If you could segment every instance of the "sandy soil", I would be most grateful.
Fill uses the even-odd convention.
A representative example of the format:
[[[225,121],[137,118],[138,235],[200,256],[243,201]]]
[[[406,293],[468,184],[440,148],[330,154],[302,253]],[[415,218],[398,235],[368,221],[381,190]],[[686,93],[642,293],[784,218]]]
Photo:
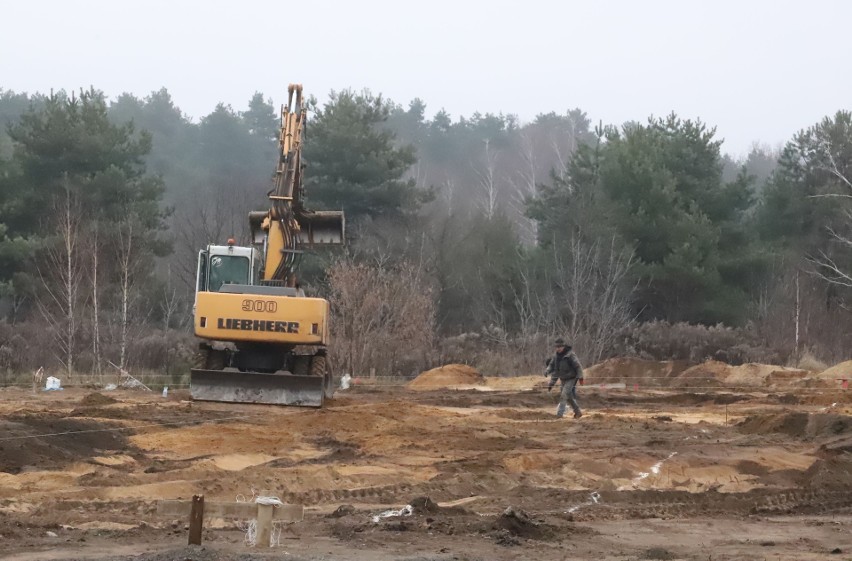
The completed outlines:
[[[485,378],[474,368],[468,365],[458,364],[448,364],[424,372],[407,384],[407,388],[413,390],[430,390],[450,388],[462,386],[482,385],[485,384]]]
[[[403,387],[357,387],[341,393],[323,410],[190,402],[178,391],[167,399],[141,392],[120,391],[98,396],[83,390],[33,394],[19,389],[0,391],[0,558],[17,560],[118,559],[416,559],[815,559],[852,557],[852,406],[842,391],[781,393],[757,387],[746,394],[728,390],[580,388],[585,415],[578,421],[553,418],[556,396],[542,389],[543,377],[475,380],[474,389],[411,390]],[[233,520],[213,520],[205,530],[205,546],[186,548],[185,521],[157,517],[156,501],[202,494],[213,500],[231,500],[263,489],[307,508],[306,520],[283,528],[279,546],[267,552],[247,547]],[[370,520],[379,511],[415,504],[413,516]],[[665,370],[665,375],[676,379],[685,369]]]

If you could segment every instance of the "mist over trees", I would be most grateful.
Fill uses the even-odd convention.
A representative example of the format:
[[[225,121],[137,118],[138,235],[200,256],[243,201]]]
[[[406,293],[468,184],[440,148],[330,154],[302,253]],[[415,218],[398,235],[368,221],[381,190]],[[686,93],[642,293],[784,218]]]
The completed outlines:
[[[406,374],[441,360],[463,360],[501,374],[535,369],[554,335],[569,337],[587,363],[617,354],[740,361],[766,359],[796,363],[806,352],[827,361],[848,358],[843,343],[852,325],[847,303],[852,285],[852,236],[849,204],[852,194],[852,115],[842,110],[794,136],[780,151],[756,145],[742,160],[727,156],[712,124],[674,114],[615,125],[595,123],[580,109],[542,114],[525,123],[510,114],[458,116],[428,111],[423,99],[403,105],[368,91],[341,90],[311,101],[305,140],[307,204],[316,209],[345,209],[351,242],[344,254],[325,254],[306,260],[302,279],[343,313],[333,350],[348,368]],[[247,243],[249,210],[264,209],[276,157],[278,108],[258,92],[239,109],[221,103],[197,121],[187,117],[164,88],[141,97],[125,93],[110,101],[98,90],[43,95],[0,91],[0,370],[31,368],[21,350],[38,337],[66,372],[102,370],[108,364],[179,371],[188,348],[197,250],[230,237]],[[662,347],[656,334],[661,328],[694,350]],[[740,346],[707,343],[730,340],[733,329]],[[351,286],[346,279],[361,279],[377,286]],[[687,345],[701,329],[708,340]]]

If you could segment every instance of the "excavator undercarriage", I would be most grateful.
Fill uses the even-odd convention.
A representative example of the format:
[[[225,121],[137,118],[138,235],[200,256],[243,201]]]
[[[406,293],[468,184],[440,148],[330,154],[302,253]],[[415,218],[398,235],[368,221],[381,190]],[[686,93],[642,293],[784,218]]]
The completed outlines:
[[[270,372],[251,370],[240,370],[237,359],[245,360],[253,352],[245,349],[236,352],[226,349],[219,350],[205,346],[200,351],[200,360],[192,372],[192,398],[199,400],[321,407],[324,399],[333,397],[334,384],[328,358],[323,349],[312,355],[287,353],[280,369]],[[280,354],[280,350],[273,346],[262,354]]]

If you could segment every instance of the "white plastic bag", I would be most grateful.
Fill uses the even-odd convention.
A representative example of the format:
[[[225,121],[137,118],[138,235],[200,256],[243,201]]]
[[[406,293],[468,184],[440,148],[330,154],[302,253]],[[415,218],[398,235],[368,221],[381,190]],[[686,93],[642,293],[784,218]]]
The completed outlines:
[[[58,378],[50,376],[46,380],[45,391],[61,390],[61,382]]]
[[[351,376],[347,373],[342,376],[340,383],[340,389],[343,390],[349,389],[351,381]]]
[[[413,508],[411,505],[407,505],[402,508],[398,510],[387,510],[383,512],[373,516],[371,519],[373,523],[379,523],[381,519],[393,517],[411,516],[413,513]]]

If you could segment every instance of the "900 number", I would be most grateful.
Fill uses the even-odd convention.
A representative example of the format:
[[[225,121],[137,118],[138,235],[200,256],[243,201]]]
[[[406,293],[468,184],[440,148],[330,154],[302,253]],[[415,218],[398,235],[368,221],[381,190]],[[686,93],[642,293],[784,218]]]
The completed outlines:
[[[275,313],[277,310],[277,303],[274,301],[268,301],[247,299],[242,301],[242,310],[248,312],[262,312]]]

